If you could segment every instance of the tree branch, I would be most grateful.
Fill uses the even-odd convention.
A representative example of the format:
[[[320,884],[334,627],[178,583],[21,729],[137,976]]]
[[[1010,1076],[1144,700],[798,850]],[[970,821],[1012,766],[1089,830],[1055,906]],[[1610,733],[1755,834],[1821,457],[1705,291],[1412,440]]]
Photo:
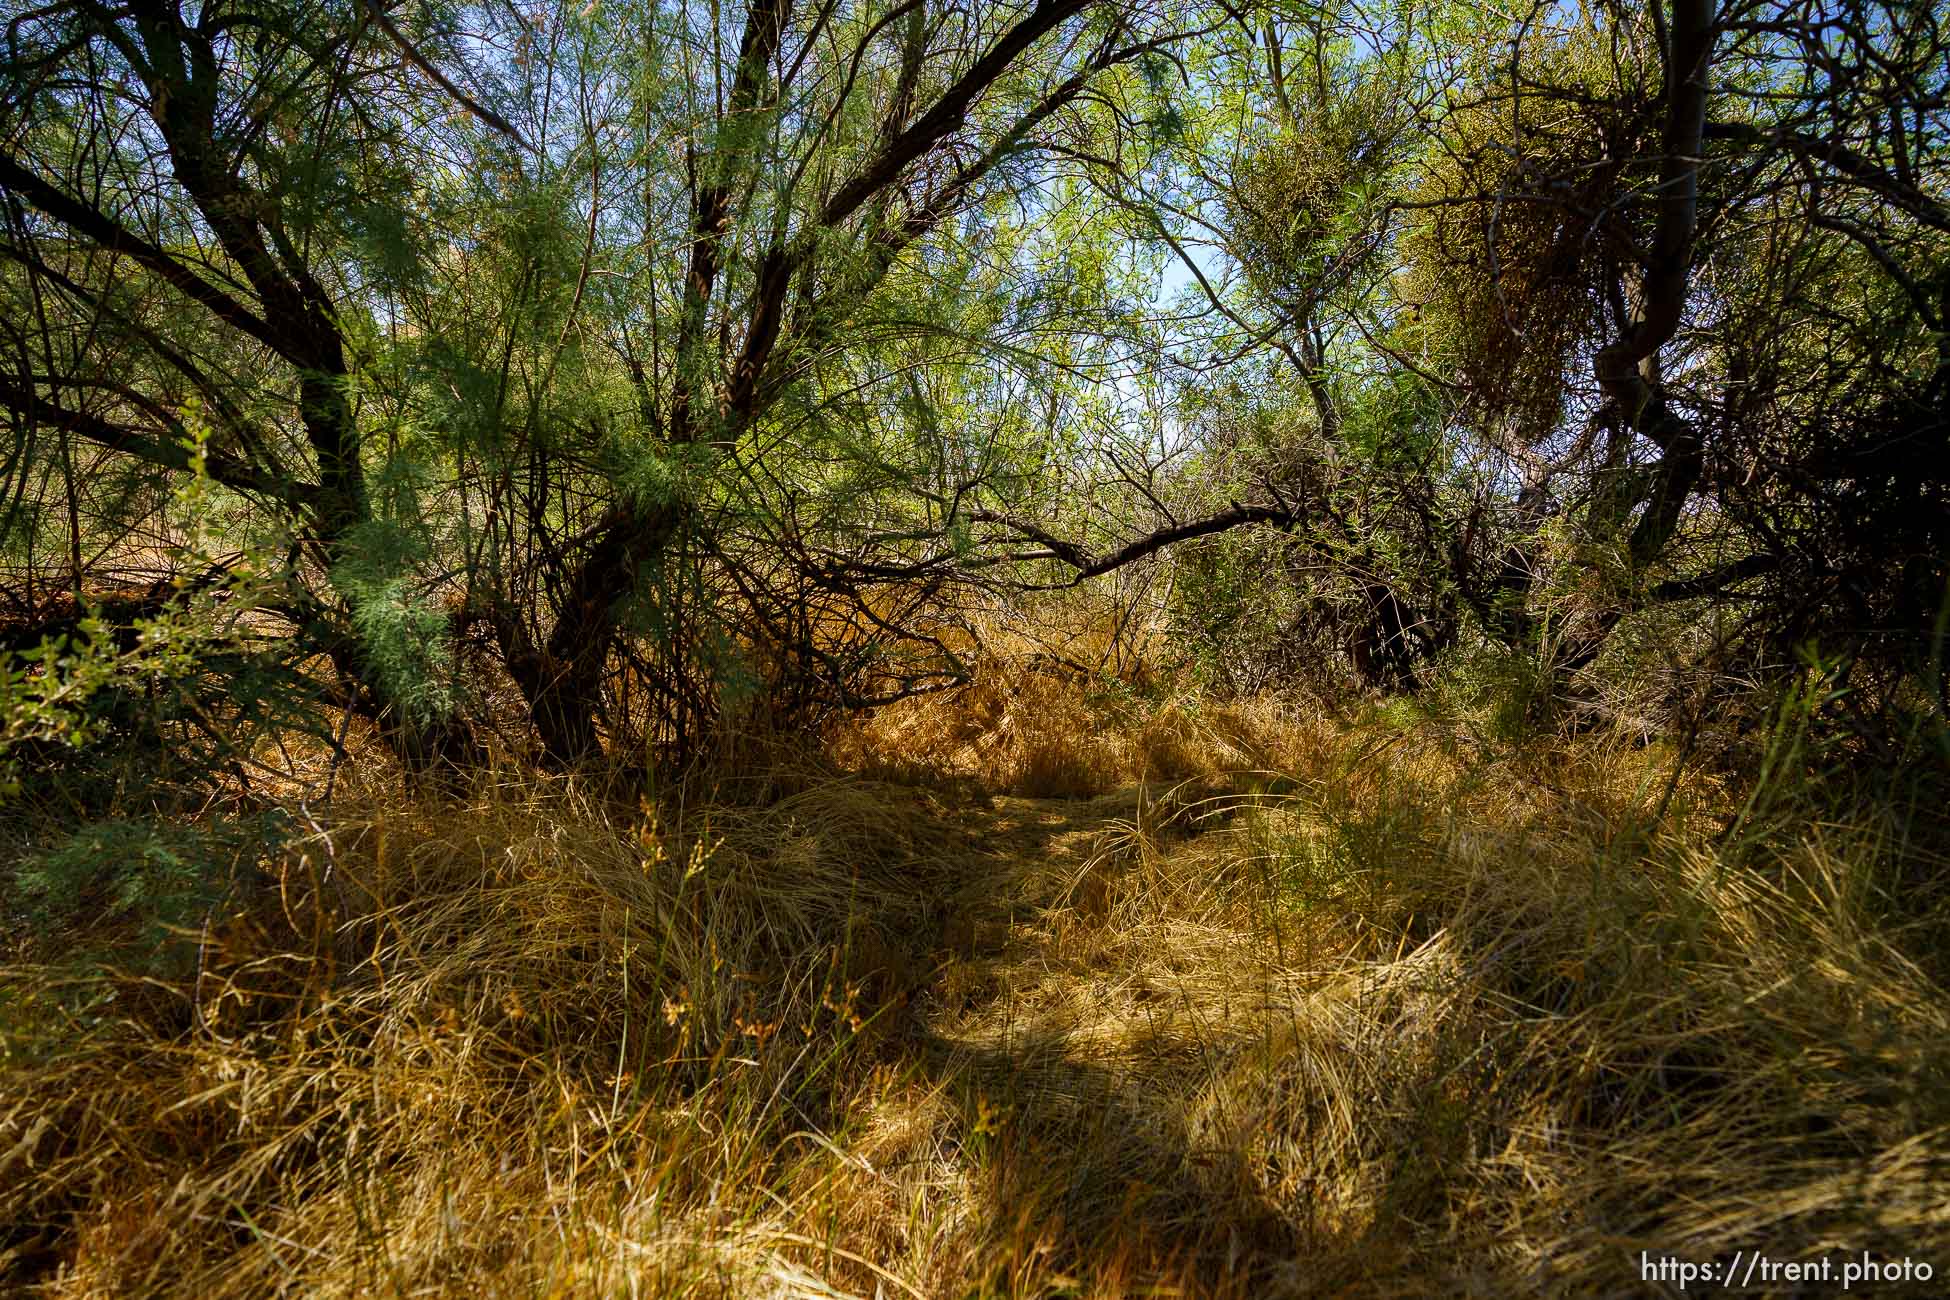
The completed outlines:
[[[96,209],[59,191],[6,153],[0,152],[0,182],[38,209],[110,251],[124,253],[230,325],[268,347],[286,360],[293,360],[286,338],[260,317],[157,246],[130,231]]]
[[[190,455],[186,447],[107,420],[94,414],[55,404],[7,379],[0,379],[0,407],[16,412],[24,418],[67,431],[96,444],[137,458],[162,468],[180,472],[190,472]],[[205,467],[211,479],[234,490],[264,496],[296,510],[311,504],[319,494],[317,486],[271,475],[255,467],[218,453],[205,453]]]
[[[991,510],[974,510],[968,516],[972,522],[999,525],[1047,549],[1047,558],[1057,559],[1076,570],[1072,584],[1118,569],[1168,547],[1250,524],[1263,523],[1289,529],[1300,521],[1295,512],[1278,506],[1233,504],[1229,509],[1208,517],[1157,530],[1104,555],[1094,556],[1079,544],[1061,539],[1040,526]]]

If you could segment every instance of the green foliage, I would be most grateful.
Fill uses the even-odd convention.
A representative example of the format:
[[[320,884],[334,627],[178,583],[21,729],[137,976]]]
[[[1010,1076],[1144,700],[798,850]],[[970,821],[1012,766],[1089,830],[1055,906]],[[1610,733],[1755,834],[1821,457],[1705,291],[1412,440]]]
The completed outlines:
[[[676,505],[691,493],[706,467],[706,459],[697,449],[669,446],[645,437],[639,429],[614,432],[605,445],[605,457],[611,468],[612,480],[622,496],[648,510]]]
[[[172,499],[181,537],[175,557],[182,580],[144,602],[153,612],[112,624],[98,608],[81,617],[73,631],[14,658],[0,657],[0,801],[10,802],[38,843],[13,862],[7,895],[34,927],[56,942],[71,931],[128,940],[115,957],[167,969],[182,965],[186,950],[170,938],[212,907],[234,883],[236,868],[273,850],[287,832],[282,812],[176,821],[259,736],[314,729],[312,684],[280,648],[256,643],[248,621],[277,585],[259,576],[270,563],[263,548],[217,556],[224,501],[207,474],[208,429],[194,408],[187,412],[189,475]]]
[[[415,722],[442,717],[452,709],[452,661],[444,613],[409,566],[424,553],[413,533],[390,520],[374,519],[358,527],[351,536],[345,559],[333,571],[334,584],[350,603],[353,623],[366,656],[388,696],[406,708]]]
[[[179,970],[194,953],[183,932],[207,916],[241,880],[239,872],[278,851],[290,835],[290,821],[280,810],[238,819],[215,818],[201,824],[141,821],[104,821],[84,824],[14,864],[14,887],[32,925],[53,937],[79,932],[98,937],[128,933],[131,943],[130,956],[165,970]]]
[[[19,656],[0,656],[0,799],[20,794],[19,768],[22,754],[31,747],[62,746],[78,749],[94,744],[107,731],[107,719],[89,707],[116,676],[119,657],[103,648],[108,644],[98,619],[83,619],[79,638],[48,642]]]
[[[222,495],[206,473],[208,429],[193,406],[187,413],[189,473],[171,499],[183,540],[175,548],[177,583],[144,601],[153,611],[113,626],[94,608],[78,618],[72,631],[16,656],[0,655],[0,800],[22,796],[96,806],[130,780],[159,788],[206,784],[233,744],[247,748],[256,733],[310,726],[312,685],[298,673],[287,645],[259,643],[249,621],[254,610],[278,594],[271,548],[261,544],[219,554],[228,531],[220,521]]]
[[[1293,552],[1296,545],[1284,537],[1264,538],[1236,535],[1207,540],[1182,553],[1173,591],[1172,617],[1174,626],[1184,637],[1197,671],[1206,683],[1241,695],[1295,683],[1295,676],[1304,670],[1306,646],[1299,644],[1300,622],[1308,592],[1281,572],[1281,561]]]
[[[1423,212],[1406,239],[1400,294],[1414,308],[1413,346],[1458,376],[1481,421],[1506,423],[1520,438],[1542,438],[1557,425],[1578,382],[1581,343],[1603,333],[1607,268],[1584,212],[1613,205],[1620,210],[1653,181],[1649,169],[1658,152],[1646,103],[1656,92],[1657,72],[1645,63],[1648,42],[1626,44],[1629,57],[1607,48],[1606,36],[1590,26],[1532,38],[1518,48],[1528,76],[1561,91],[1549,98],[1504,96],[1493,69],[1484,67],[1442,120],[1443,147],[1424,156],[1410,196]]]
[[[492,690],[463,679],[476,648],[519,694],[550,761],[581,762],[631,711],[618,692],[639,669],[653,696],[745,697],[753,660],[760,678],[829,705],[860,697],[840,680],[892,642],[942,678],[962,671],[929,622],[952,602],[1069,578],[1079,556],[1154,555],[1131,540],[1245,503],[1290,512],[1290,535],[1204,538],[1185,554],[1172,612],[1211,680],[1412,688],[1429,659],[1462,637],[1586,654],[1659,585],[1774,548],[1793,551],[1797,573],[1770,592],[1780,633],[1749,636],[1757,666],[1846,621],[1892,673],[1915,674],[1918,612],[1943,587],[1942,488],[1894,470],[1941,430],[1938,37],[1867,4],[1862,32],[1887,32],[1889,63],[1873,78],[1803,78],[1823,42],[1871,40],[1776,7],[1726,18],[1703,81],[1712,87],[1700,220],[1685,251],[1651,259],[1690,275],[1661,356],[1638,359],[1675,425],[1649,424],[1598,389],[1593,356],[1633,330],[1651,255],[1660,245],[1670,35],[1648,10],[1554,7],[1517,17],[1442,0],[1260,6],[1022,6],[985,1],[940,22],[928,7],[853,0],[817,9],[691,1],[522,11],[440,4],[370,23],[359,8],[253,6],[235,22],[53,5],[22,16],[2,70],[9,192],[21,195],[0,258],[0,318],[20,321],[1,405],[24,452],[1,465],[0,540],[43,587],[51,552],[89,579],[89,556],[138,549],[178,481],[208,495],[209,541],[232,545],[293,529],[286,554],[257,570],[280,573],[306,650],[349,676],[404,755],[486,724]],[[64,699],[90,692],[86,635],[18,673],[19,725],[50,744]],[[215,433],[185,466],[177,414],[194,394]],[[1899,521],[1897,577],[1873,575],[1876,528]],[[246,698],[263,688],[253,655],[225,661]],[[1830,583],[1823,541],[1846,538],[1848,582]]]
[[[1442,717],[1466,724],[1479,740],[1505,753],[1552,734],[1558,721],[1556,690],[1558,685],[1549,656],[1524,647],[1512,647],[1493,642],[1450,660],[1441,676],[1431,704]]]
[[[1386,201],[1392,176],[1404,157],[1406,110],[1399,88],[1370,73],[1299,101],[1294,120],[1251,149],[1234,170],[1228,203],[1232,249],[1258,291],[1300,321],[1316,316],[1322,298],[1344,286],[1366,258],[1361,238],[1375,220],[1378,206]]]
[[[1200,539],[1176,555],[1170,615],[1209,682],[1244,691],[1300,688],[1332,701],[1354,689],[1412,687],[1422,666],[1458,637],[1460,617],[1446,531],[1466,508],[1472,484],[1447,464],[1453,435],[1447,406],[1433,386],[1415,375],[1355,375],[1326,380],[1333,392],[1292,396],[1216,386],[1197,406],[1215,449],[1187,470],[1201,509],[1216,510],[1249,497],[1277,496],[1296,514],[1287,529],[1241,530]]]

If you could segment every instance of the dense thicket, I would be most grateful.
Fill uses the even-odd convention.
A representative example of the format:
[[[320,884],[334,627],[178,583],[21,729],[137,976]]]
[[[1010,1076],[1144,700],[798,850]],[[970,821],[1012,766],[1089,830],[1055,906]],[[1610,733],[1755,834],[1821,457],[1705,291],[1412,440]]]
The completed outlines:
[[[727,718],[754,711],[788,725],[965,679],[971,611],[1009,592],[1146,569],[1213,675],[1244,689],[1282,678],[1415,689],[1443,655],[1489,653],[1529,667],[1540,706],[1603,710],[1697,708],[1815,657],[1863,736],[1944,712],[1946,272],[1944,16],[1930,3],[1540,6],[1509,20],[1426,0],[1232,9],[1053,0],[1032,4],[757,0],[742,7],[87,2],[21,8],[7,19],[0,111],[0,375],[11,645],[79,629],[80,606],[132,576],[177,581],[124,613],[229,606],[241,709],[268,683],[376,719],[412,763],[471,762],[496,741],[560,766],[602,754],[682,762]],[[55,661],[8,680],[46,708]]]
[[[1535,0],[1509,8],[1427,0],[19,0],[0,6],[0,1286],[46,1294],[1608,1295],[1646,1284],[1651,1259],[1898,1265],[1923,1292],[1950,1258],[1950,438],[1949,0]]]

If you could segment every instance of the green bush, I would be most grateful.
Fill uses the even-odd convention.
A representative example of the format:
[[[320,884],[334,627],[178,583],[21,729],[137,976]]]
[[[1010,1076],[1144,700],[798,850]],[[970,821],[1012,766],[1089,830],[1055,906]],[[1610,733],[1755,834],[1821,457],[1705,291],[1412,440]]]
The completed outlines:
[[[85,824],[17,863],[13,881],[31,924],[53,935],[85,928],[92,937],[119,936],[132,944],[135,958],[165,968],[181,967],[190,944],[175,942],[220,904],[245,873],[281,845],[289,832],[289,820],[276,811],[240,819],[217,818],[202,826],[114,820]]]

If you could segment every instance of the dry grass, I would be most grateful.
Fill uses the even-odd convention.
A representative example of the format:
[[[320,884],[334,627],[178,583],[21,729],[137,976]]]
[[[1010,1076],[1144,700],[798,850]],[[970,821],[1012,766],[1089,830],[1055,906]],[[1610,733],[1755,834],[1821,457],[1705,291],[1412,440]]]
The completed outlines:
[[[770,1194],[811,1152],[837,1097],[860,1085],[886,1015],[906,992],[899,939],[919,929],[965,841],[898,792],[830,782],[722,825],[704,810],[672,837],[565,790],[487,789],[457,808],[419,806],[377,789],[341,808],[340,825],[285,870],[279,891],[212,937],[200,978],[52,1060],[15,1071],[1,1128],[10,1152],[4,1217],[58,1230],[66,1263],[57,1292],[114,1295],[163,1290],[358,1292],[381,1290],[601,1291],[643,1275],[721,1275],[728,1294],[789,1256]],[[53,1242],[14,1243],[30,1255]]]
[[[929,777],[933,785],[775,773],[771,803],[622,811],[570,788],[507,783],[443,806],[386,789],[376,763],[276,884],[207,938],[201,975],[167,990],[106,981],[110,1014],[14,1056],[0,1106],[0,1272],[46,1295],[289,1294],[959,1296],[1614,1294],[1637,1289],[1637,1251],[1908,1254],[1950,1267],[1950,996],[1914,956],[1923,937],[1893,891],[1912,858],[1886,823],[1774,811],[1765,833],[1727,828],[1740,803],[1698,778],[1669,787],[1670,754],[1595,740],[1489,755],[1428,724],[1331,727],[1269,707],[1143,706],[1028,675],[889,711],[836,745],[857,772]],[[16,1041],[35,1006],[83,999],[27,968],[6,973]],[[948,799],[939,777],[983,784],[974,800]]]
[[[1092,798],[1127,786],[1227,777],[1244,772],[1286,772],[1313,761],[1327,738],[1320,720],[1268,699],[1218,705],[1185,690],[1162,698],[1140,694],[1129,680],[1108,675],[1092,679],[1031,653],[983,659],[972,683],[946,694],[904,701],[847,725],[832,740],[827,753],[843,767],[863,774],[908,782],[961,778],[987,790],[1036,798]]]

